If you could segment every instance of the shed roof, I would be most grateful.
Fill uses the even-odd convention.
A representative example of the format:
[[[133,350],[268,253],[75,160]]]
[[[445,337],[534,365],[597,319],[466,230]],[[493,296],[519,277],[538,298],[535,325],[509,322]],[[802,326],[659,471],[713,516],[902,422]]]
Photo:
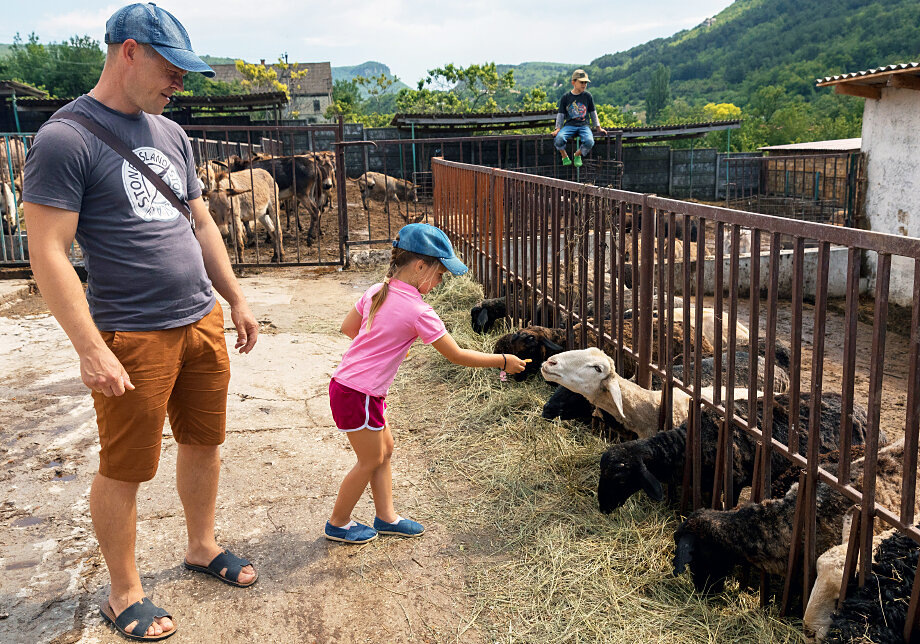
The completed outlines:
[[[25,97],[29,96],[36,97],[46,97],[48,93],[44,91],[27,84],[11,80],[0,80],[0,96],[11,96],[14,94],[18,97]]]
[[[890,65],[873,69],[825,77],[824,79],[815,79],[818,87],[834,86],[835,93],[859,96],[866,98],[880,99],[882,87],[891,87],[920,90],[920,62],[910,62]]]
[[[390,124],[401,129],[413,128],[415,132],[429,133],[440,131],[447,128],[472,132],[508,129],[523,129],[552,126],[556,117],[556,110],[477,113],[396,113]],[[701,136],[709,132],[741,127],[740,119],[714,122],[676,124],[656,126],[617,128],[612,128],[608,131],[621,133],[624,139],[649,138],[687,138]]]
[[[766,146],[757,148],[763,151],[798,151],[821,152],[836,152],[859,151],[861,148],[861,138],[852,138],[848,139],[843,139],[811,142],[782,145]]]

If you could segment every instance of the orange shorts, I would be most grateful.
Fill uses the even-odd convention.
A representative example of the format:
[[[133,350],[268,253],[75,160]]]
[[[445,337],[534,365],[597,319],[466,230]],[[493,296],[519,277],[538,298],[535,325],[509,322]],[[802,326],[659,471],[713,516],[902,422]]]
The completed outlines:
[[[125,368],[135,389],[126,391],[124,395],[108,397],[94,390],[93,394],[100,439],[100,474],[119,481],[140,482],[151,480],[157,471],[165,418],[167,413],[176,443],[198,445],[220,445],[225,439],[226,405],[230,373],[229,358],[224,337],[223,312],[218,302],[199,322],[167,330],[101,332],[103,339]]]

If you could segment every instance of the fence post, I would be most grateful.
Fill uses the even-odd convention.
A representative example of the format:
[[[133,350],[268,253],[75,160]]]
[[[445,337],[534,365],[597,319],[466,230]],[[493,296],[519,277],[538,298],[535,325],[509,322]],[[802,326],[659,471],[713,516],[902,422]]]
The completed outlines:
[[[345,250],[348,239],[348,226],[345,167],[344,144],[344,117],[339,114],[337,126],[335,130],[335,166],[339,224],[339,241],[340,257],[344,266],[348,267],[349,259]]]
[[[641,205],[641,242],[638,259],[639,273],[638,363],[637,384],[647,389],[651,389],[651,376],[650,365],[652,353],[652,291],[654,271],[654,240],[655,216],[648,203],[648,195],[643,195]]]

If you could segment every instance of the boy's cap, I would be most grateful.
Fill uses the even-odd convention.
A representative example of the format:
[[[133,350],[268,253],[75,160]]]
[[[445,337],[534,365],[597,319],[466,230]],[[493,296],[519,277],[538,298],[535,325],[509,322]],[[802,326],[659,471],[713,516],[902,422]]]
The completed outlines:
[[[168,61],[180,69],[192,72],[199,72],[208,77],[215,77],[215,72],[205,62],[192,51],[190,39],[183,25],[170,13],[152,3],[145,4],[137,3],[123,7],[115,12],[106,23],[105,44],[122,43],[129,39],[149,45]]]
[[[590,82],[587,73],[582,69],[576,69],[572,74],[571,81],[583,81]]]
[[[446,234],[437,227],[422,223],[414,223],[404,226],[398,233],[399,240],[393,242],[393,246],[418,254],[437,258],[448,271],[455,275],[464,275],[468,270],[467,266],[456,257],[450,241]]]

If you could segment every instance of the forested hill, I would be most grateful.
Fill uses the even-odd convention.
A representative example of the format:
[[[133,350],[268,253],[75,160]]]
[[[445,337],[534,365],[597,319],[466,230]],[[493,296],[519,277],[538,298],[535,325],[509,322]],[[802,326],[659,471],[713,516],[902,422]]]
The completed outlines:
[[[597,58],[586,68],[592,80],[591,91],[597,102],[634,106],[643,103],[653,71],[660,63],[669,68],[671,97],[684,99],[692,104],[699,101],[744,104],[757,89],[769,85],[781,86],[788,94],[803,96],[807,101],[815,96],[815,78],[920,59],[920,3],[915,0],[736,0],[733,4],[704,24],[666,38],[653,40],[626,51]],[[568,80],[557,75],[555,82]]]

